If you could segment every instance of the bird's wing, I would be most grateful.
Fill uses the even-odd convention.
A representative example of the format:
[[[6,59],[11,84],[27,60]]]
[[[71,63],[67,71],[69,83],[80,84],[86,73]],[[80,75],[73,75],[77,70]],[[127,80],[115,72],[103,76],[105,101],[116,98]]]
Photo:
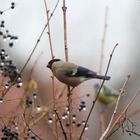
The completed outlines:
[[[84,67],[78,66],[76,69],[70,70],[66,72],[65,73],[66,76],[73,77],[77,77],[82,76],[80,77],[84,76],[82,77],[87,77],[87,78],[97,74],[97,73],[88,69]]]
[[[74,77],[75,76],[75,72],[72,70],[68,70],[70,71],[66,71],[65,74],[66,76],[70,77]]]

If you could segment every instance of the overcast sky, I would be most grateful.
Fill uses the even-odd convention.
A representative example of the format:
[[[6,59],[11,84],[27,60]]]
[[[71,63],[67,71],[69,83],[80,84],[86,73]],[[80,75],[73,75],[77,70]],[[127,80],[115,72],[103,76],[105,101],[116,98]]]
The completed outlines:
[[[119,47],[117,48],[112,61],[112,65],[110,70],[110,74],[113,74],[114,70],[121,68],[120,72],[114,75],[114,79],[124,78],[128,72],[133,73],[133,69],[130,64],[135,60],[131,60],[130,53],[137,48],[137,43],[135,42],[135,38],[139,32],[139,25],[137,19],[138,10],[140,6],[140,2],[137,0],[86,0],[67,0],[66,4],[68,8],[67,11],[68,35],[68,44],[70,60],[81,65],[85,66],[98,71],[101,42],[104,27],[105,7],[108,6],[109,10],[107,19],[108,25],[106,37],[105,47],[105,51],[104,66],[106,66],[111,51],[113,47],[116,43],[119,43]],[[14,47],[9,50],[14,53],[13,58],[19,58],[14,61],[20,61],[20,65],[24,64],[27,59],[37,40],[46,22],[46,15],[45,11],[44,0],[40,0],[36,1],[32,0],[15,0],[16,5],[15,9],[5,13],[0,18],[1,20],[5,20],[6,28],[10,30],[11,33],[18,35],[19,40]],[[64,59],[63,38],[63,27],[62,4],[62,0],[60,2],[51,21],[51,32],[52,40],[54,51],[55,56]],[[35,61],[34,60],[43,49],[43,54],[41,58],[40,57],[42,63],[41,67],[45,67],[45,64],[51,59],[49,46],[48,41],[48,37],[46,33],[45,33],[42,38],[34,55],[31,61]],[[7,8],[10,4],[11,0],[0,0],[0,9],[2,10]],[[58,0],[47,0],[48,6],[51,12],[57,1]],[[8,49],[7,43],[4,43],[5,47]]]

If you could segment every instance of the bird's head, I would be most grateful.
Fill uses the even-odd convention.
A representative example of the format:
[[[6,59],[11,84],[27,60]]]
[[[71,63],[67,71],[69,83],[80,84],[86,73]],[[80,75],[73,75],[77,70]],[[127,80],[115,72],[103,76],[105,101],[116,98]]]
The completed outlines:
[[[52,68],[52,64],[55,62],[61,61],[61,59],[53,59],[49,61],[47,67],[51,69]]]

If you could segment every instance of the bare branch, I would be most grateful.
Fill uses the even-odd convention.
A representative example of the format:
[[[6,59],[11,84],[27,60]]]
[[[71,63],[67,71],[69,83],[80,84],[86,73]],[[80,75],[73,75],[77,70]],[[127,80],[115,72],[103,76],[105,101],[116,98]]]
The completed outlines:
[[[125,119],[122,119],[123,117],[131,106],[134,101],[136,98],[140,93],[140,87],[135,93],[133,97],[128,103],[127,105],[120,114],[110,128],[108,132],[108,136],[110,134],[113,129],[114,127],[115,129],[115,127],[118,123],[122,123],[119,121],[123,121]]]
[[[67,24],[66,13],[67,7],[66,6],[66,2],[67,1],[63,0],[63,8],[62,6],[63,13],[63,17],[64,31],[64,44],[65,56],[65,60],[68,61],[68,52],[67,39]]]
[[[82,130],[81,134],[79,138],[79,140],[81,140],[86,127],[91,114],[97,100],[100,92],[104,84],[105,80],[103,80],[101,84],[100,88],[97,94],[95,99],[94,99],[90,110],[88,115],[84,126]],[[110,56],[107,67],[105,74],[105,77],[107,75],[109,68],[112,58],[114,52],[116,47],[118,46],[118,42],[114,47],[110,55]]]
[[[62,124],[61,120],[58,114],[57,110],[54,110],[55,113],[57,117],[61,128],[64,136],[65,138],[65,140],[67,140],[67,136]]]
[[[105,14],[104,25],[104,29],[102,38],[101,43],[101,50],[100,57],[99,70],[99,74],[102,74],[103,60],[104,56],[104,52],[105,42],[107,30],[108,25],[107,22],[108,18],[107,20],[108,16],[108,13],[109,9],[107,5],[105,9]]]
[[[121,96],[124,92],[124,90],[127,84],[130,77],[130,76],[129,74],[123,85],[119,93],[119,94],[116,104],[114,111],[111,117],[111,119],[105,131],[102,135],[100,139],[100,140],[104,140],[108,133],[111,126],[116,115],[116,114],[119,104],[121,97]]]

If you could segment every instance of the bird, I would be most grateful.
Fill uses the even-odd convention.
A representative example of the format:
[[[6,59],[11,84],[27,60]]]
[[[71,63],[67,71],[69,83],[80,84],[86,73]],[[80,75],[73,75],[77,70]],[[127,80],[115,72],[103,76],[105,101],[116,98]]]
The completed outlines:
[[[60,59],[56,59],[58,58],[54,59],[53,59],[48,62],[47,66],[52,72],[57,79],[61,82],[69,86],[73,87],[73,88],[77,86],[83,82],[90,79],[95,78],[95,79],[110,80],[111,77],[109,76],[98,75],[97,73],[84,67],[76,65],[76,64],[70,62],[66,62]]]
[[[119,95],[119,92],[105,85],[104,84],[99,94],[97,100],[98,98],[98,101],[106,106],[110,107],[114,105],[115,105],[116,102]],[[95,95],[96,94],[97,94],[100,88],[100,85],[101,84],[98,83],[94,84]]]

